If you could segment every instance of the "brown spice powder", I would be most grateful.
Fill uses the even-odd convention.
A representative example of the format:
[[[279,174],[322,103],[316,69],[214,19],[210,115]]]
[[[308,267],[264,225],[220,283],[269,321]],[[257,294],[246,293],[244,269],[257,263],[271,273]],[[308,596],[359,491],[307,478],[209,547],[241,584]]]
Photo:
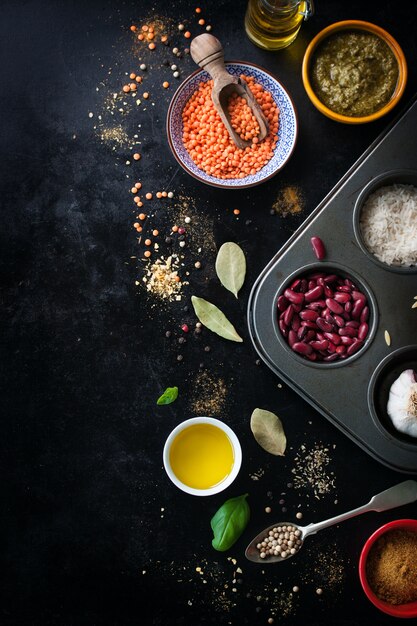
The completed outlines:
[[[204,371],[198,374],[193,384],[193,395],[191,401],[191,409],[194,415],[211,416],[218,416],[223,410],[226,402],[227,390],[225,383],[222,379],[216,379],[206,371]]]
[[[393,605],[404,604],[417,601],[417,533],[405,530],[393,530],[381,536],[375,543],[371,549],[367,560],[366,573],[369,584],[374,592],[380,599]]]
[[[283,217],[290,215],[295,215],[299,213],[303,210],[304,206],[303,196],[300,190],[294,186],[287,186],[281,190],[271,208],[278,214]]]

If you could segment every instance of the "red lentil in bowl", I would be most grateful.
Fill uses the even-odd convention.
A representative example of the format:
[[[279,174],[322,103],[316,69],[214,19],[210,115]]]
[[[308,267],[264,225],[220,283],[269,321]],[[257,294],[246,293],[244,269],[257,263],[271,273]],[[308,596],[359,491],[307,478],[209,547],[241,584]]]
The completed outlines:
[[[271,156],[260,168],[254,167],[249,168],[254,171],[242,172],[239,168],[239,160],[234,159],[237,165],[231,163],[232,171],[225,174],[232,174],[232,178],[220,178],[214,175],[215,172],[205,171],[196,164],[187,148],[198,148],[197,154],[201,153],[210,158],[205,145],[185,146],[184,141],[195,139],[184,135],[184,125],[183,114],[188,102],[199,89],[201,84],[203,90],[209,81],[210,77],[204,70],[197,70],[184,81],[174,95],[169,108],[167,118],[167,133],[170,146],[174,156],[182,167],[190,174],[199,180],[211,185],[223,188],[241,188],[256,185],[272,177],[283,167],[290,157],[294,149],[297,136],[298,124],[293,104],[289,95],[279,81],[265,70],[252,64],[246,63],[234,62],[225,64],[227,71],[233,75],[239,77],[243,74],[259,89],[270,94],[270,100],[264,102],[272,114],[272,122],[276,107],[278,114],[277,141],[272,141],[273,147]],[[267,145],[266,140],[257,145],[253,142],[257,156],[264,156],[263,152]],[[227,145],[229,141],[229,137],[224,127],[225,135],[223,135],[225,150],[229,147],[234,154],[234,146]],[[248,153],[242,150],[240,156],[246,168]],[[211,121],[216,124],[216,116]],[[202,102],[197,104],[204,105],[205,98]],[[200,123],[196,118],[193,123]],[[210,137],[217,141],[218,137]],[[209,167],[214,163],[208,163]]]

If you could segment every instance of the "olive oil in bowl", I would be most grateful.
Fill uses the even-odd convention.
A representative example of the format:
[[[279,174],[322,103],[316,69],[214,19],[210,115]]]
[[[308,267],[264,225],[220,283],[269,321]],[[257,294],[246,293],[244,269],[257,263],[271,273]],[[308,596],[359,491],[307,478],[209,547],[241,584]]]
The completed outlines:
[[[189,419],[178,426],[168,438],[164,450],[164,465],[170,479],[182,490],[195,495],[210,495],[223,490],[233,481],[239,470],[241,462],[241,448],[236,436],[228,426],[219,420],[206,417]]]

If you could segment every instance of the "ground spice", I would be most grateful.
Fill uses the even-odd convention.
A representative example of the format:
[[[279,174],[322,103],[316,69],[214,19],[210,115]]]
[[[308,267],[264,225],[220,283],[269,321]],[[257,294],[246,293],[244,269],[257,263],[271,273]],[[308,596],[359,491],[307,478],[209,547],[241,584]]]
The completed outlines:
[[[193,391],[191,401],[191,410],[194,415],[213,416],[219,416],[224,409],[227,397],[227,389],[224,380],[215,378],[207,371],[205,370],[197,375],[193,383]]]
[[[374,592],[380,599],[393,605],[404,604],[417,601],[417,533],[406,530],[392,530],[381,536],[375,543],[370,551],[367,562],[366,573],[369,584]]]
[[[296,489],[303,488],[312,490],[315,498],[318,499],[335,489],[335,477],[333,472],[328,472],[327,468],[330,463],[329,448],[321,444],[316,444],[310,451],[303,443],[294,460],[295,465],[292,471],[294,478],[293,484]]]
[[[154,262],[150,262],[146,269],[146,274],[142,279],[145,284],[148,291],[160,298],[170,300],[177,299],[183,283],[179,279],[178,273],[179,263],[179,259],[175,254],[166,259],[162,257]]]
[[[299,213],[303,210],[304,204],[303,196],[300,190],[294,186],[287,186],[279,191],[277,197],[272,206],[272,211],[283,217],[290,215],[295,215]]]

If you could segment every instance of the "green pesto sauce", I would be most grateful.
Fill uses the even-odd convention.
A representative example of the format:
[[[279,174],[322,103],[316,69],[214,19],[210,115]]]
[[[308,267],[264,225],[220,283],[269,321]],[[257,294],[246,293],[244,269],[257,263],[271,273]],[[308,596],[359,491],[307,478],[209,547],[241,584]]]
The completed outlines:
[[[360,117],[369,115],[379,110],[392,98],[397,82],[399,73],[398,64],[393,53],[387,44],[376,35],[362,31],[345,31],[329,37],[319,46],[312,59],[310,79],[314,90],[320,101],[331,110],[340,114],[353,117]]]

